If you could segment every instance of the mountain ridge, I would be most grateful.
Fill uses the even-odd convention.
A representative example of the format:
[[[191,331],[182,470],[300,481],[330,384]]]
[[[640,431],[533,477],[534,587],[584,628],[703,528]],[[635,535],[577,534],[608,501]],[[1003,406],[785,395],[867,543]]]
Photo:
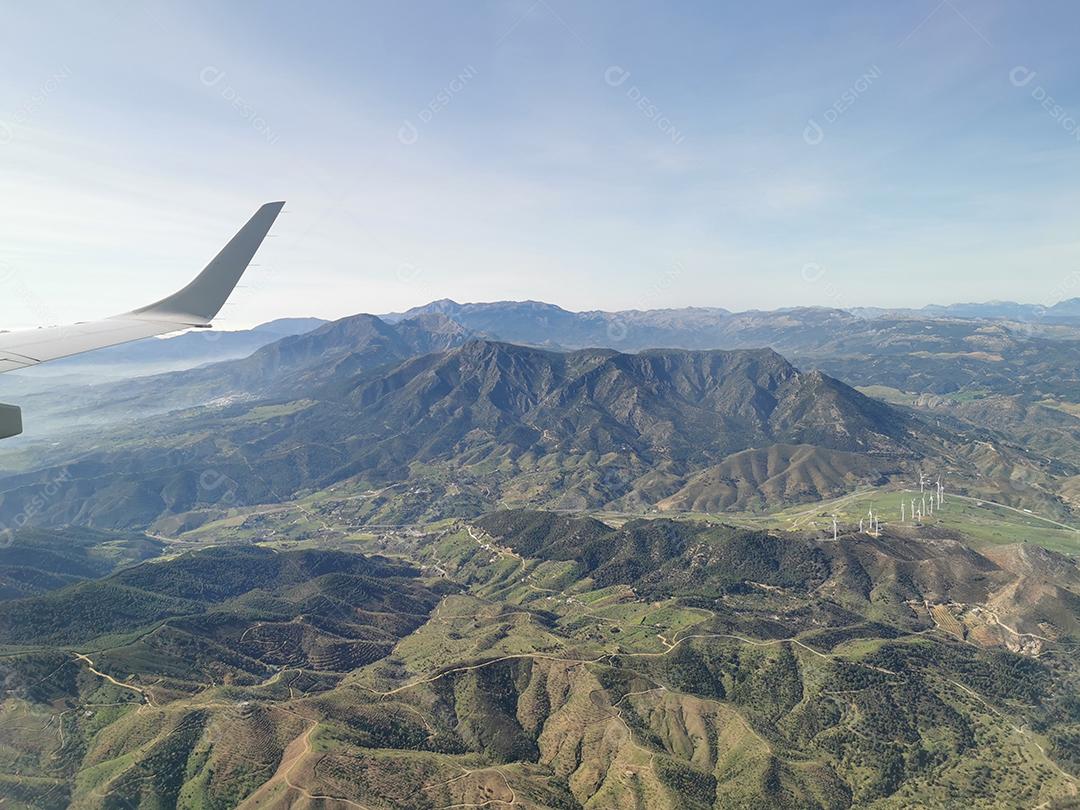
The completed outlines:
[[[0,516],[17,513],[47,485],[58,489],[35,517],[54,523],[85,523],[111,528],[148,525],[160,517],[220,503],[225,496],[236,504],[278,501],[306,488],[323,487],[348,479],[384,486],[409,479],[417,465],[437,468],[452,476],[490,469],[490,486],[513,488],[521,477],[564,466],[563,481],[551,489],[554,497],[579,497],[598,505],[629,493],[637,480],[661,474],[648,485],[649,499],[673,495],[686,477],[741,451],[778,445],[813,445],[822,450],[886,459],[885,469],[919,459],[937,441],[933,430],[904,411],[868,397],[818,371],[801,372],[773,350],[659,350],[627,355],[607,348],[561,353],[472,337],[454,348],[354,371],[352,355],[331,356],[304,388],[304,398],[232,403],[178,414],[157,426],[158,436],[118,451],[96,449],[71,462],[0,479]],[[861,469],[857,465],[833,461],[818,469]],[[206,486],[207,469],[229,486]],[[375,319],[360,325],[382,331],[390,328]],[[391,344],[401,335],[391,329]]]

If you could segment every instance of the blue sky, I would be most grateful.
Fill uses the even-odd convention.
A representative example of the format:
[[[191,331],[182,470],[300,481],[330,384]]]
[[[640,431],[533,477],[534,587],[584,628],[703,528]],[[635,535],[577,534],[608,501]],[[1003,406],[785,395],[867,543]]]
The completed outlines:
[[[88,4],[46,2],[8,6],[0,36],[5,65],[0,90],[0,326],[10,328],[107,315],[153,300],[187,281],[262,201],[286,198],[289,206],[221,323],[231,329],[286,315],[336,316],[397,310],[442,297],[465,301],[534,298],[581,310],[706,305],[740,309],[802,305],[916,305],[1002,298],[1047,302],[1079,295],[1078,180],[1080,165],[1080,59],[1074,46],[1080,8],[1070,2],[723,2],[679,3],[518,0],[488,3],[140,3],[129,0],[91,9]]]

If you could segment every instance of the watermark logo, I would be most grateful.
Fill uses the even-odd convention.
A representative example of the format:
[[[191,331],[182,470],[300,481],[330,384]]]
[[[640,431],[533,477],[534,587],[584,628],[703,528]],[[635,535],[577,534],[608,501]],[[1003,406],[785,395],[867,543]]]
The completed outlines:
[[[624,96],[641,112],[644,117],[655,125],[658,130],[669,138],[674,145],[681,145],[686,137],[650,98],[636,84],[630,83],[623,92]],[[617,89],[623,88],[631,77],[630,71],[618,65],[611,65],[603,71],[603,80],[609,87]]]
[[[423,277],[423,269],[417,265],[407,262],[400,263],[396,269],[395,276],[399,282],[409,284],[417,282]]]
[[[607,325],[607,333],[609,340],[615,343],[621,343],[628,337],[629,329],[626,323],[620,318],[616,318],[609,321]]]
[[[820,115],[821,123],[813,116],[809,118],[803,132],[803,141],[811,146],[819,145],[825,140],[826,132],[826,127],[834,125],[871,87],[882,75],[880,68],[875,64],[864,73],[829,106]]]
[[[823,278],[826,271],[821,265],[815,262],[810,262],[803,266],[800,274],[805,282],[815,283]]]
[[[237,493],[238,485],[235,480],[213,468],[202,471],[199,477],[198,484],[201,499],[207,502],[230,506],[235,504],[238,499]]]
[[[199,75],[201,83],[208,88],[215,88],[219,95],[271,145],[275,145],[279,139],[279,135],[272,130],[265,118],[260,115],[255,107],[240,94],[238,90],[226,81],[226,72],[216,66],[208,65],[201,70]]]
[[[414,145],[419,139],[419,131],[415,125],[410,120],[406,120],[399,129],[398,134],[398,140],[404,145]]]
[[[0,261],[0,285],[4,288],[3,293],[4,299],[10,301],[21,300],[35,321],[42,324],[49,324],[56,323],[57,318],[54,310],[39,296],[35,293],[27,283],[23,273],[19,269],[7,262]]]
[[[822,290],[828,302],[836,309],[845,309],[844,297],[842,291],[826,278],[828,269],[816,262],[810,262],[803,265],[800,271],[800,276],[805,283],[812,284],[823,284]]]
[[[818,124],[814,118],[810,118],[807,125],[804,129],[803,138],[807,144],[812,146],[820,144],[824,140],[825,134],[823,128]]]
[[[1080,143],[1080,122],[1067,111],[1042,84],[1035,82],[1037,72],[1023,65],[1017,65],[1009,71],[1009,80],[1012,85],[1020,89],[1031,87],[1030,95],[1046,112],[1050,119],[1059,125],[1064,132],[1072,137],[1076,142]]]
[[[614,65],[607,68],[604,73],[605,82],[612,87],[620,87],[629,77],[629,71],[617,65]]]
[[[42,489],[32,495],[21,509],[8,524],[0,526],[0,548],[6,548],[12,545],[17,531],[29,525],[34,518],[40,515],[60,491],[63,485],[71,479],[68,472],[65,468],[60,474],[48,481]]]
[[[70,67],[63,65],[55,72],[27,99],[5,120],[0,122],[0,145],[10,144],[14,139],[15,127],[27,124],[35,114],[71,75]]]
[[[1018,322],[1018,331],[1029,338],[1037,335],[1048,317],[1052,318],[1054,313],[1047,307],[1042,305],[1038,305]],[[1074,270],[1061,278],[1049,294],[1049,300],[1059,302],[1076,297],[1080,286],[1080,270]]]
[[[473,65],[468,65],[444,87],[438,91],[424,107],[416,112],[414,119],[405,119],[399,129],[397,135],[398,141],[405,146],[411,146],[419,141],[422,128],[427,127],[443,111],[448,108],[455,98],[464,91],[467,86],[479,73]]]
[[[631,487],[631,478],[628,471],[614,466],[606,466],[601,468],[597,483],[597,487],[608,499],[613,500],[625,494]]]
[[[1033,81],[1036,75],[1036,72],[1024,66],[1016,66],[1009,72],[1010,82],[1016,87],[1025,87]]]
[[[682,275],[684,271],[684,267],[681,263],[677,263],[662,274],[652,285],[652,289],[654,293],[661,293],[669,290]]]

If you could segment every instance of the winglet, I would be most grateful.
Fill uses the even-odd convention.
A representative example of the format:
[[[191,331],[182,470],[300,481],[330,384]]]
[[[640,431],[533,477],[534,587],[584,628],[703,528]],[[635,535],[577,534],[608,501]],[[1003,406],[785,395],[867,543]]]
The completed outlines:
[[[181,290],[160,301],[133,311],[130,315],[150,320],[160,320],[196,326],[206,326],[219,312],[241,277],[285,204],[279,201],[264,204],[193,281]]]

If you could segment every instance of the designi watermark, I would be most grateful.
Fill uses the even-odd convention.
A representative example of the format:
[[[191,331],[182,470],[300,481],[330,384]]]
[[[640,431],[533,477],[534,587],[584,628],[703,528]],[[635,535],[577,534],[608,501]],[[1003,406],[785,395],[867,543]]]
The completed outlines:
[[[643,116],[654,124],[660,132],[668,136],[672,143],[679,145],[684,141],[685,136],[648,96],[635,84],[631,83],[624,92],[625,97],[630,100]],[[608,86],[614,88],[622,88],[630,78],[630,71],[618,65],[611,65],[603,72],[603,79]]]
[[[843,292],[827,278],[827,268],[816,262],[808,262],[801,267],[800,275],[803,281],[809,284],[823,284],[822,289],[827,299],[835,309],[846,309]]]
[[[1012,68],[1009,73],[1009,80],[1012,85],[1018,88],[1031,87],[1030,95],[1062,129],[1080,144],[1080,122],[1075,118],[1060,104],[1056,100],[1043,85],[1035,82],[1037,72],[1025,66],[1019,65]]]
[[[651,293],[658,295],[668,290],[684,272],[684,267],[680,262],[676,262],[673,266],[664,271],[653,283],[650,288]],[[615,343],[621,343],[629,338],[630,327],[622,317],[617,315],[607,322],[606,330],[609,340]]]
[[[263,136],[268,144],[275,145],[278,141],[279,135],[272,130],[265,118],[260,115],[255,107],[248,101],[229,83],[225,81],[226,75],[225,71],[215,66],[205,66],[200,73],[200,79],[203,85],[210,88],[218,88],[219,95],[231,105],[245,120],[249,122],[254,130]]]
[[[836,123],[870,88],[882,75],[881,69],[875,64],[866,71],[829,106],[820,114],[821,124],[814,115],[809,118],[803,133],[803,139],[808,145],[815,146],[820,144],[825,140],[826,128]]]
[[[54,310],[39,296],[28,285],[22,271],[7,262],[0,261],[0,292],[7,301],[19,300],[23,302],[36,321],[43,324],[52,324],[56,322],[56,316]]]
[[[438,91],[424,107],[417,111],[414,119],[405,119],[398,131],[397,136],[400,143],[407,146],[415,144],[420,138],[421,130],[432,122],[439,113],[449,107],[455,97],[459,95],[478,74],[477,69],[469,64],[444,87]]]
[[[13,126],[20,126],[29,122],[34,115],[71,75],[71,70],[67,65],[63,65],[50,76],[42,85],[5,120],[0,120],[0,145],[11,143],[14,138],[14,131]]]
[[[6,548],[12,545],[16,531],[25,527],[46,508],[49,503],[59,492],[63,484],[70,480],[68,471],[65,469],[58,475],[45,484],[41,490],[33,494],[25,505],[8,524],[0,528],[0,548]]]

